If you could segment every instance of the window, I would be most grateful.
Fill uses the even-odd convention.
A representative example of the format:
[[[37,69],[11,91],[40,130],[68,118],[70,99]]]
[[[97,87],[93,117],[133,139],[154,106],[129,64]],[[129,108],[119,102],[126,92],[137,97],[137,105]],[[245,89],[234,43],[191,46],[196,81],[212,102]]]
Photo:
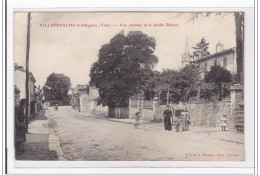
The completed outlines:
[[[207,63],[205,63],[204,70],[207,71]]]
[[[226,68],[227,66],[227,58],[224,58],[223,61],[223,67]]]

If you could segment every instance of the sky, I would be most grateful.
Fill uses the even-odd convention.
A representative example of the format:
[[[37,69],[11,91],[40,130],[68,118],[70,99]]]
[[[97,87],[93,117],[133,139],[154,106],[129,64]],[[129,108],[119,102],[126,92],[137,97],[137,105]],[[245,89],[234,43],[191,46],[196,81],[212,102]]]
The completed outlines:
[[[130,31],[141,31],[149,36],[153,36],[156,41],[156,48],[154,54],[158,57],[159,61],[154,69],[160,71],[164,69],[177,69],[181,68],[182,53],[184,52],[186,40],[188,40],[190,54],[194,50],[191,48],[197,44],[203,36],[209,43],[209,50],[211,54],[215,53],[216,45],[219,41],[224,45],[224,49],[228,49],[235,46],[235,24],[233,14],[224,13],[220,15],[212,14],[208,17],[199,16],[194,22],[190,21],[191,13],[147,12],[71,12],[67,13],[43,12],[33,12],[31,15],[30,58],[30,70],[33,74],[36,80],[36,84],[42,87],[45,83],[48,76],[52,73],[62,73],[70,77],[73,88],[78,84],[86,84],[91,80],[89,76],[91,65],[98,60],[98,52],[102,45],[109,43],[110,39],[124,29],[125,35]],[[26,47],[27,13],[23,12],[16,12],[14,18],[14,62],[21,66],[25,67]],[[98,27],[101,23],[110,25],[110,27]],[[142,27],[133,27],[129,24],[142,24]],[[153,27],[154,24],[164,24],[164,26],[158,27]],[[96,27],[83,27],[91,24],[98,26]],[[176,25],[170,27],[165,25],[168,23]],[[56,26],[61,24],[65,24],[68,26],[58,27]],[[151,27],[145,27],[144,24],[151,24]],[[53,27],[45,27],[49,25],[56,25]],[[126,24],[126,26],[120,26],[120,24]],[[74,23],[74,27],[67,27],[73,25]]]

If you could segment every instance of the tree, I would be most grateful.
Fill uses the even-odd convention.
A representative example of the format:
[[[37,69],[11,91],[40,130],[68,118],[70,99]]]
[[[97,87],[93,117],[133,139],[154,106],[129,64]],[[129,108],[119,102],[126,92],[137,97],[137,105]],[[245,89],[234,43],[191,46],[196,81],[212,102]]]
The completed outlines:
[[[236,32],[236,55],[237,67],[238,79],[241,85],[244,86],[244,49],[243,45],[244,41],[244,33],[243,35],[244,29],[244,13],[242,12],[235,12],[234,14],[235,18]]]
[[[99,57],[98,61],[93,64],[91,68],[90,75],[90,85],[95,86],[99,89],[99,95],[98,104],[106,105],[110,107],[121,106],[127,106],[129,97],[140,91],[145,83],[147,76],[151,71],[155,65],[158,61],[158,58],[153,54],[155,49],[156,43],[154,38],[147,35],[139,31],[135,31],[129,32],[126,37],[123,31],[118,34],[112,38],[108,44],[103,45],[99,51]]]
[[[43,94],[45,98],[45,100],[56,100],[62,102],[66,102],[68,95],[68,91],[70,90],[71,84],[70,79],[69,77],[62,74],[53,73],[49,75],[45,84],[43,88]]]
[[[221,101],[222,99],[222,83],[227,82],[231,82],[232,80],[232,76],[230,72],[224,68],[219,65],[215,63],[212,67],[211,65],[210,71],[206,73],[204,80],[207,83],[215,83],[217,87],[218,101]]]
[[[192,47],[195,51],[193,53],[194,58],[197,60],[207,56],[211,54],[210,53],[208,50],[209,44],[204,37],[203,37],[199,43],[195,45],[197,46],[193,47]]]
[[[157,91],[160,92],[160,97],[163,101],[166,99],[168,105],[171,98],[172,99],[171,97],[175,97],[176,100],[179,101],[181,97],[180,91],[177,87],[180,78],[179,76],[179,72],[175,70],[165,69],[164,69],[160,76],[160,78],[158,82],[157,83]]]
[[[186,66],[179,71],[180,76],[179,74],[180,79],[179,80],[178,85],[180,89],[182,100],[183,101],[188,101],[191,96],[195,94],[196,96],[197,88],[199,86],[197,86],[199,71],[198,66],[194,64],[190,64]]]
[[[157,91],[159,92],[160,96],[164,101],[166,97],[166,100],[168,104],[170,100],[175,102],[182,101],[188,101],[190,97],[194,95],[194,93],[196,97],[197,88],[198,70],[197,65],[193,64],[188,64],[190,65],[187,65],[183,68],[177,71],[168,69],[164,70],[163,71],[160,75],[159,79],[157,82],[156,86],[155,86]]]
[[[156,96],[158,95],[157,92],[158,85],[160,84],[161,76],[160,72],[150,70],[152,71],[148,71],[144,72],[143,76],[142,77],[144,83],[141,86],[141,90],[142,90],[144,94],[144,98],[147,100],[151,100]]]

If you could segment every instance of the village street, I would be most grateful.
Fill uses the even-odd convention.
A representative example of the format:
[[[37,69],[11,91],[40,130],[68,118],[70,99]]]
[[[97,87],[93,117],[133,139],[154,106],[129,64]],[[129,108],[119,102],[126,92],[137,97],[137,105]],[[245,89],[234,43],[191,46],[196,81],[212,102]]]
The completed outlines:
[[[167,161],[180,160],[244,160],[244,135],[230,131],[222,132],[220,128],[213,128],[191,127],[189,131],[181,132],[169,131],[165,131],[162,123],[154,123],[142,122],[138,129],[134,129],[133,120],[129,119],[110,119],[86,113],[81,113],[69,106],[64,107],[60,106],[57,112],[52,108],[48,108],[47,113],[49,120],[49,128],[53,130],[55,134],[60,141],[60,145],[64,155],[65,160],[82,160],[89,161],[94,160],[98,161],[113,160],[161,160]]]

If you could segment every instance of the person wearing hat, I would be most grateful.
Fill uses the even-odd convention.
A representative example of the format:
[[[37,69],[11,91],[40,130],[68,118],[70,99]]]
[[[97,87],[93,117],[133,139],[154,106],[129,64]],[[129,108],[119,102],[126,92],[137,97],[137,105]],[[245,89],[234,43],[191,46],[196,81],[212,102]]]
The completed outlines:
[[[168,106],[167,104],[166,109],[163,114],[164,118],[164,124],[165,130],[169,130],[168,131],[172,130],[171,120],[172,114],[171,110],[169,108],[169,104]]]

